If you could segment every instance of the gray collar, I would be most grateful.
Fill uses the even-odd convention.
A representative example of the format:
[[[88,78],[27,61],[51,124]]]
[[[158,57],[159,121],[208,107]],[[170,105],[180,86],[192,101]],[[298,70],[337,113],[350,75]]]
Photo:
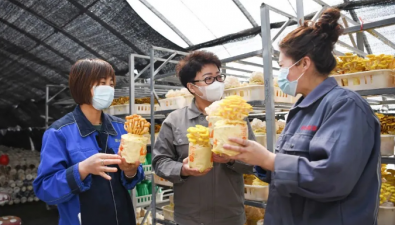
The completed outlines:
[[[195,103],[195,98],[194,98],[191,104],[188,108],[188,119],[193,119],[198,117],[203,114],[197,107]]]

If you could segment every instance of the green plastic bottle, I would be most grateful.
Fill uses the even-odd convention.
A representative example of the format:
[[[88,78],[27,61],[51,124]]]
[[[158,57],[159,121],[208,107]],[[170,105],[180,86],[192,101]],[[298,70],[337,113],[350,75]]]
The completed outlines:
[[[138,183],[136,186],[136,197],[138,197],[142,196],[143,191],[142,190],[142,183]]]
[[[148,190],[147,183],[143,182],[145,183],[140,184],[143,186],[141,187],[142,193],[141,191],[140,196],[145,196],[150,194]]]
[[[152,182],[150,180],[146,180],[147,187],[150,195],[151,193],[152,195]]]
[[[146,160],[149,166],[150,165],[152,164],[152,154],[151,153],[147,153],[146,158]]]

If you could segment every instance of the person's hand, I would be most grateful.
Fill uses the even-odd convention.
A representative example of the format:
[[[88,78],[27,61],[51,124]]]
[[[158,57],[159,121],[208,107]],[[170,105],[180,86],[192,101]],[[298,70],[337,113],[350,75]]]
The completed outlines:
[[[121,164],[120,162],[119,167],[123,172],[124,170],[124,174],[128,177],[134,177],[137,173],[138,168],[140,164],[140,161],[137,161],[133,163],[127,163],[125,159],[126,158],[121,158]],[[118,153],[118,155],[122,157],[121,152],[120,150]]]
[[[117,168],[113,167],[108,167],[108,165],[122,164],[121,163],[121,158],[120,156],[115,154],[110,154],[98,153],[94,155],[93,155],[87,159],[79,163],[79,169],[81,180],[84,180],[89,174],[98,175],[99,175],[108,180],[111,180],[111,177],[105,173],[108,172],[108,173],[113,172],[111,173],[117,172]]]
[[[233,160],[229,157],[229,156],[225,154],[219,155],[213,153],[213,162],[220,163],[231,163],[229,162],[233,163],[235,161]]]
[[[201,172],[197,169],[193,169],[189,167],[189,164],[188,157],[183,160],[183,165],[181,171],[181,175],[186,177],[187,176],[202,176],[207,174],[212,168],[209,168],[202,172]]]
[[[234,160],[238,160],[246,163],[252,165],[256,165],[261,167],[264,169],[272,171],[274,170],[274,164],[275,154],[269,151],[263,146],[254,141],[245,140],[238,138],[229,138],[229,142],[230,141],[238,144],[242,146],[238,146],[228,145],[229,144],[223,145],[224,149],[240,152],[240,154],[229,158]]]

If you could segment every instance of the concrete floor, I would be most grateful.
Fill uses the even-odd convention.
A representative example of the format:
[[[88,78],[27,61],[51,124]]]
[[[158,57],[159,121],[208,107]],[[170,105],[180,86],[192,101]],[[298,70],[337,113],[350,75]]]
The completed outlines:
[[[16,216],[22,218],[22,225],[57,225],[59,217],[57,209],[46,210],[46,204],[42,202],[33,202],[31,203],[21,204],[9,206],[10,205],[4,206],[0,206],[0,216]]]

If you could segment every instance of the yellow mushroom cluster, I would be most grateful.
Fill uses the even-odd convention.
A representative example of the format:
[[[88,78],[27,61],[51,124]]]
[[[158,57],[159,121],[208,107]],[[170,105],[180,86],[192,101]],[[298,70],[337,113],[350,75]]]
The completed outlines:
[[[384,134],[395,134],[395,117],[391,115],[387,115],[381,114],[376,113],[376,116],[379,118],[381,126],[381,133]]]
[[[248,185],[252,185],[253,181],[255,180],[256,176],[252,174],[244,174],[243,176],[244,180],[244,184]]]
[[[127,96],[123,96],[125,97],[121,97],[114,99],[111,105],[113,106],[116,105],[120,105],[129,104],[129,97]],[[141,98],[136,98],[135,100],[135,104],[150,104],[150,97],[145,97]],[[158,102],[156,98],[155,100],[155,104],[158,104]]]
[[[380,192],[380,205],[387,202],[391,202],[395,204],[395,170],[389,169],[386,168],[387,165],[386,164],[382,164],[381,170],[382,178],[382,184]]]
[[[366,70],[389,69],[395,69],[395,60],[394,56],[390,55],[383,55],[385,54],[376,55],[370,54],[372,55],[367,55],[368,60],[365,60],[365,66]]]
[[[128,133],[138,135],[143,135],[147,133],[148,133],[150,127],[150,123],[145,119],[139,115],[132,115],[126,117],[126,121],[124,125],[124,128]]]
[[[394,56],[390,55],[381,54],[379,55],[375,55],[371,54],[366,56],[368,58],[363,58],[351,53],[345,53],[345,55],[343,56],[336,57],[337,65],[335,69],[330,73],[333,75],[346,74],[365,71],[384,69],[395,69],[395,60]]]
[[[244,180],[244,184],[248,185],[265,186],[269,186],[267,185],[269,184],[264,182],[254,175],[248,174],[244,174],[243,176]]]
[[[253,181],[252,185],[261,186],[268,186],[268,183],[263,182],[263,181],[256,177]]]
[[[204,147],[208,147],[210,146],[209,137],[209,129],[206,127],[200,125],[196,125],[196,127],[192,127],[188,128],[187,132],[188,132],[187,136],[189,140],[189,142],[195,145],[199,145]]]
[[[243,120],[252,110],[252,106],[245,101],[242,97],[236,95],[232,95],[227,97],[221,101],[218,111],[219,111],[219,116],[220,116],[225,119],[230,120]]]

